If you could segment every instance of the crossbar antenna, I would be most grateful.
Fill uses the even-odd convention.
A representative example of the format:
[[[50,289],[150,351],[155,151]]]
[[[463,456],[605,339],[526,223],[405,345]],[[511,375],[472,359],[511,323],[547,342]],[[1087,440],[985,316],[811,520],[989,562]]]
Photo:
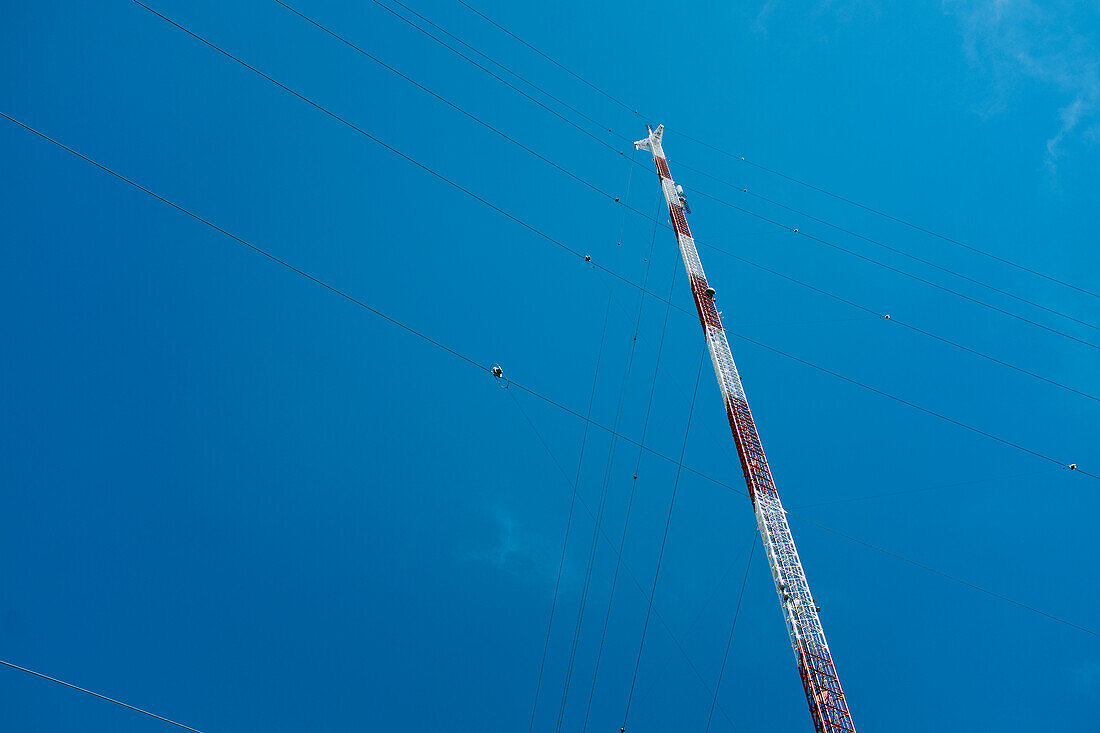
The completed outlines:
[[[716,291],[707,281],[694,240],[687,223],[682,191],[673,181],[662,145],[663,124],[655,130],[647,126],[648,137],[635,143],[635,149],[648,149],[652,154],[690,284],[740,460],[762,543],[765,549],[816,733],[854,733],[855,729],[819,618],[817,602],[811,593],[740,379],[715,302]]]

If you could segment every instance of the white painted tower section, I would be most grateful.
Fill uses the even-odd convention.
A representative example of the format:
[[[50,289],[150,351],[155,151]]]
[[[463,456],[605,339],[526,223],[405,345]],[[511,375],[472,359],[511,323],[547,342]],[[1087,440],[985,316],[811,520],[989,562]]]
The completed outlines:
[[[716,294],[707,281],[676,185],[672,179],[662,145],[663,129],[662,125],[634,145],[638,149],[648,149],[652,153],[693,294],[737,448],[765,550],[816,730],[820,733],[854,733],[854,727],[819,618],[816,602],[811,594],[770,469],[760,441],[714,299]]]

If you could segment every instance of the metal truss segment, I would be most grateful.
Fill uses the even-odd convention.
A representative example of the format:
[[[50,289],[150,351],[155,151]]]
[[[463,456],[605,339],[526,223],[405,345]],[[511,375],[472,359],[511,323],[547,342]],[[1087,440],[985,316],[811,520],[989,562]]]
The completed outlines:
[[[635,148],[651,150],[676,235],[717,379],[722,392],[728,419],[755,514],[806,697],[811,717],[817,733],[854,733],[855,729],[820,621],[816,600],[812,595],[759,436],[726,336],[715,300],[716,292],[708,282],[662,147],[663,125],[649,130],[648,137],[635,143]]]

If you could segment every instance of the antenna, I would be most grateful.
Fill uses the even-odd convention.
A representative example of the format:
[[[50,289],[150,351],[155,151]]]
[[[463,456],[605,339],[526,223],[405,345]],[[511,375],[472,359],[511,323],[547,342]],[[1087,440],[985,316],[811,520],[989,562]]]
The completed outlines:
[[[715,302],[716,292],[708,283],[688,224],[681,190],[672,179],[662,145],[663,124],[655,130],[647,126],[648,137],[635,143],[635,148],[651,151],[669,211],[723,399],[757,521],[758,528],[767,556],[811,714],[817,733],[854,733],[855,729],[820,621],[816,601],[812,595],[741,383]]]

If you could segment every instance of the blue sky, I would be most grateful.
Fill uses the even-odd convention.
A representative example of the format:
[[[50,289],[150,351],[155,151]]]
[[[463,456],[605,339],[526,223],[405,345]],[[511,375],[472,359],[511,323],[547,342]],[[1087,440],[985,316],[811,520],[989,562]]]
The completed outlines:
[[[583,421],[440,350],[8,122],[1,119],[4,351],[0,364],[0,657],[205,730],[524,730],[529,720],[573,487],[594,515],[608,487],[562,729],[582,729],[635,468],[636,492],[591,708],[590,730],[619,730],[647,606],[654,573],[676,465],[593,429],[579,466]],[[646,118],[664,123],[672,172],[690,193],[698,239],[1086,393],[1096,393],[1096,350],[869,264],[697,195],[710,194],[1083,340],[1099,344],[1097,330],[1020,303],[738,192],[742,188],[1093,324],[1100,320],[1096,299],[844,204],[691,142],[682,133],[1095,292],[1100,108],[1100,13],[1095,4],[1006,2],[559,3],[535,6],[484,0],[474,6],[640,111],[633,115],[450,0],[409,6],[599,122],[576,121],[612,150],[525,99],[371,3],[302,0],[293,6],[562,167],[644,212],[660,212],[654,171],[629,163]],[[652,396],[646,447],[679,456],[703,343],[696,319],[647,297],[409,163],[132,3],[45,2],[7,7],[0,22],[1,110],[259,247],[576,412],[585,413],[602,342],[591,416],[638,441]],[[863,731],[1084,730],[1093,725],[1100,678],[1095,637],[820,528],[826,526],[1089,629],[1099,629],[1095,480],[909,408],[736,337],[730,338],[858,728]],[[625,279],[692,307],[672,235],[518,148],[268,0],[227,3],[163,1],[153,8]],[[1097,402],[976,357],[705,249],[701,253],[729,330],[1064,462],[1097,472]],[[753,533],[749,501],[696,473],[682,472],[629,719],[630,731],[704,728]],[[765,563],[754,558],[711,730],[809,730],[804,699]],[[12,670],[0,670],[0,728],[16,731],[154,731],[168,725]],[[569,538],[534,730],[555,728],[596,521],[578,504]],[[684,465],[735,486],[742,482],[718,393],[705,367],[686,443]],[[733,181],[728,189],[677,164]]]

